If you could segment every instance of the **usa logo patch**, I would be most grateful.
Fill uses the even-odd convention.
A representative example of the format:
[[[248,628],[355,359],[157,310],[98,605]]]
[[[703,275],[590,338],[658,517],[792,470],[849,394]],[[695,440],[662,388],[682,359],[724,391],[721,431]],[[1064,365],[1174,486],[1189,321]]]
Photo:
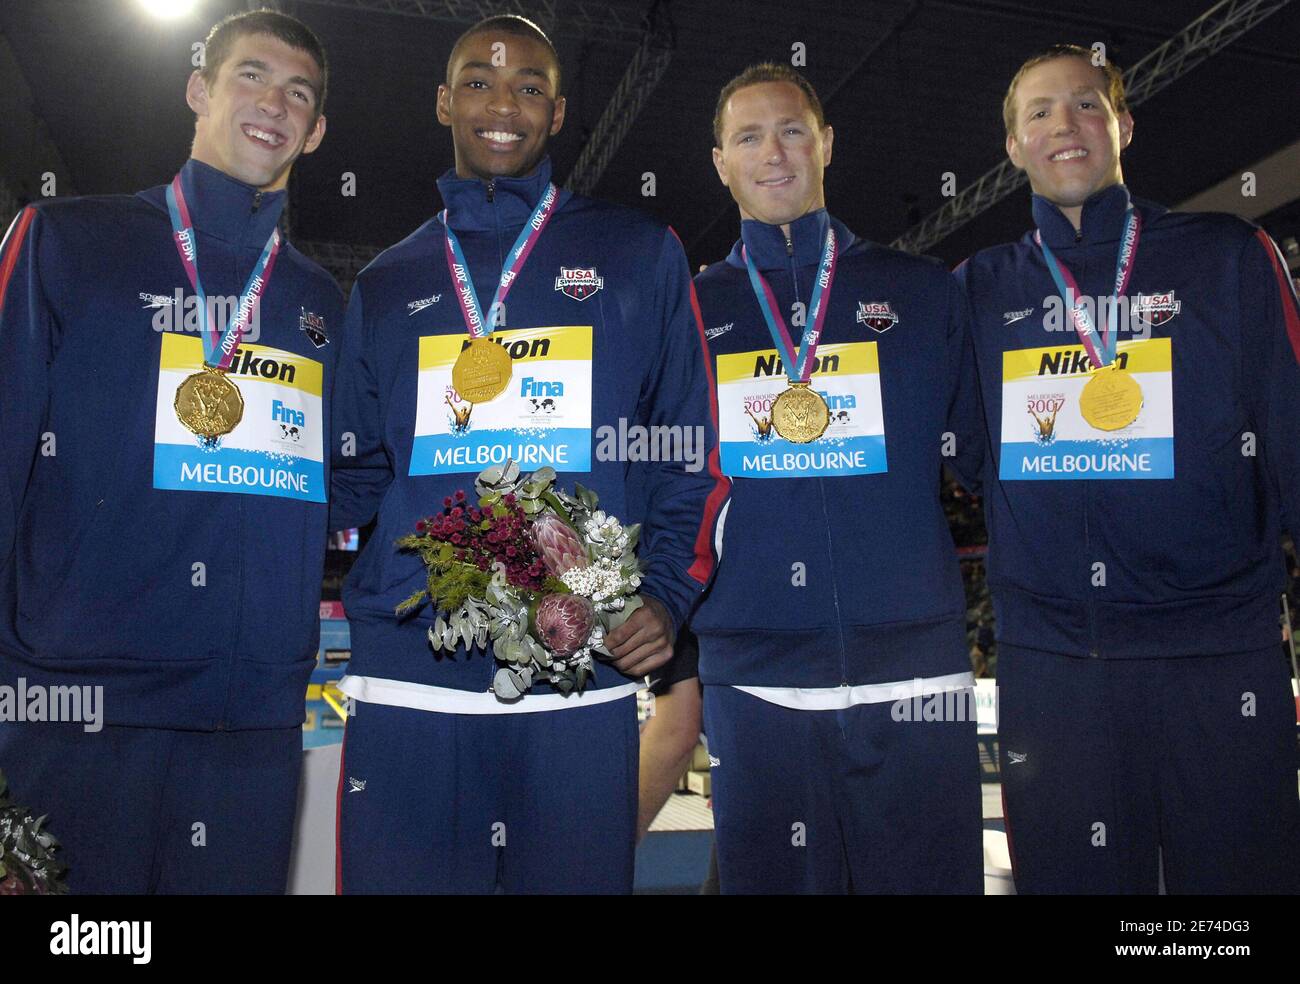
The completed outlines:
[[[856,320],[877,332],[882,333],[888,330],[899,322],[899,318],[887,302],[859,302]]]
[[[301,313],[299,326],[316,348],[322,347],[329,341],[326,331],[323,317],[312,312],[307,312],[304,308],[300,308]]]
[[[582,302],[603,287],[603,278],[598,275],[595,268],[562,268],[556,280],[555,290],[563,292],[566,296]]]
[[[1149,294],[1138,294],[1134,302],[1138,317],[1144,322],[1152,326],[1156,326],[1166,323],[1179,313],[1181,309],[1181,301],[1177,300],[1174,291]]]

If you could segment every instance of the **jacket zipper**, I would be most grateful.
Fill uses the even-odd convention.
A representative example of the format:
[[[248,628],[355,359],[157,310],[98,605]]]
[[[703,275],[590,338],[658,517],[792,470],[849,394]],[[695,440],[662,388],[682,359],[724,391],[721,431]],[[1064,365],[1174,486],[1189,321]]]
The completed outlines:
[[[1099,657],[1097,631],[1097,621],[1094,597],[1096,587],[1092,582],[1091,561],[1088,574],[1088,592],[1086,605],[1089,637],[1089,657],[1094,658]],[[1086,557],[1092,554],[1091,545],[1091,529],[1090,519],[1092,499],[1092,483],[1085,480],[1084,516]]]
[[[824,479],[819,477],[817,481],[821,499],[828,554],[830,561],[830,573],[833,605],[835,613],[840,652],[841,686],[848,687],[847,672],[847,651],[836,576],[836,566],[833,547],[832,527],[827,504]]]
[[[495,179],[490,179],[487,184],[486,190],[487,202],[493,206],[493,213],[500,269],[504,269],[504,254],[502,247],[499,205],[495,201]],[[487,692],[494,693],[494,680],[496,673],[496,660],[484,660],[487,671]],[[496,289],[499,283],[500,271],[491,284],[494,298]],[[494,313],[490,310],[484,313],[484,317],[490,320]],[[488,325],[490,329],[495,325]]]
[[[239,546],[236,579],[235,578],[236,606],[233,625],[239,626],[242,621],[243,595],[245,588],[245,575],[244,552],[246,546],[244,515],[242,496],[235,495],[238,534],[235,541]],[[234,647],[228,657],[228,666],[227,689],[216,731],[224,731],[227,727],[235,665],[238,658],[237,653],[240,643],[240,636],[237,629]],[[250,217],[259,210],[264,193],[260,190],[255,192],[250,210]],[[236,272],[237,282],[248,279],[243,273],[239,260],[242,243],[236,246],[236,255],[237,259]]]
[[[824,478],[816,478],[822,507],[828,557],[830,562],[830,575],[833,605],[839,642],[841,677],[841,686],[848,687],[847,672],[847,652],[839,596],[830,519],[826,496]],[[795,302],[800,300],[797,271],[797,265],[794,258],[794,249],[791,237],[787,235],[785,239],[786,252],[789,258]],[[794,367],[788,367],[786,371],[793,371]]]

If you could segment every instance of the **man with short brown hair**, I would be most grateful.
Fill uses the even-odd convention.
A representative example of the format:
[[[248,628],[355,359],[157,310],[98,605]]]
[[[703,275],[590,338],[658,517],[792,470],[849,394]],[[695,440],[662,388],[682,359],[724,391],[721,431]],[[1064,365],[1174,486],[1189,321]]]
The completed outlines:
[[[0,686],[21,693],[82,696],[73,722],[42,699],[16,720],[0,697],[0,763],[15,794],[51,817],[47,826],[63,842],[71,890],[80,893],[283,893],[286,887],[301,764],[305,688],[315,660],[326,525],[328,402],[343,298],[328,274],[295,250],[277,231],[290,171],[324,136],[325,57],[321,43],[305,25],[281,13],[261,11],[224,20],[210,34],[206,68],[191,74],[184,92],[197,121],[191,155],[171,183],[136,194],[43,202],[21,212],[0,248],[0,356],[7,379],[0,401]]]
[[[1030,179],[1035,230],[1018,242],[985,250],[958,268],[974,308],[975,347],[992,446],[986,469],[990,586],[997,616],[1001,771],[1016,887],[1020,893],[1155,893],[1161,875],[1170,893],[1296,892],[1300,887],[1295,848],[1300,831],[1296,778],[1295,711],[1279,641],[1279,595],[1283,592],[1282,531],[1300,524],[1300,310],[1285,265],[1267,233],[1231,215],[1176,213],[1129,195],[1120,160],[1135,131],[1116,68],[1079,46],[1058,46],[1027,61],[1008,88],[1006,151]]]
[[[826,210],[823,182],[835,138],[809,82],[785,66],[758,64],[726,84],[719,101],[712,163],[740,209],[740,238],[729,257],[695,279],[716,377],[723,472],[733,479],[724,550],[714,584],[694,618],[710,760],[719,878],[722,893],[980,893],[982,886],[981,824],[972,677],[965,641],[965,604],[956,555],[939,501],[940,464],[947,460],[966,476],[978,472],[982,446],[963,297],[943,266],[860,239]]]

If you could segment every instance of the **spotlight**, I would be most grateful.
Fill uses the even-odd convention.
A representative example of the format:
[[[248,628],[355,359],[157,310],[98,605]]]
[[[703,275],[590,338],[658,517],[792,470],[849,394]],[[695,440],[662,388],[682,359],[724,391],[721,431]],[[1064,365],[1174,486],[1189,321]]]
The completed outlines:
[[[175,19],[192,12],[195,6],[195,0],[137,0],[141,7],[151,14],[161,19]]]

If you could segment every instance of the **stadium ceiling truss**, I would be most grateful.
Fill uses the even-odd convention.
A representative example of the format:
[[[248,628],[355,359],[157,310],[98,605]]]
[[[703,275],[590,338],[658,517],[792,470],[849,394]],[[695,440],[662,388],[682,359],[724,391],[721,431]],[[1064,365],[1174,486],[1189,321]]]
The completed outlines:
[[[1124,74],[1128,104],[1133,107],[1154,95],[1176,79],[1239,38],[1269,16],[1287,5],[1291,0],[1222,0],[1128,69]],[[892,243],[893,248],[915,254],[922,253],[943,240],[1025,183],[1028,179],[1005,158],[1000,164],[990,170]]]

